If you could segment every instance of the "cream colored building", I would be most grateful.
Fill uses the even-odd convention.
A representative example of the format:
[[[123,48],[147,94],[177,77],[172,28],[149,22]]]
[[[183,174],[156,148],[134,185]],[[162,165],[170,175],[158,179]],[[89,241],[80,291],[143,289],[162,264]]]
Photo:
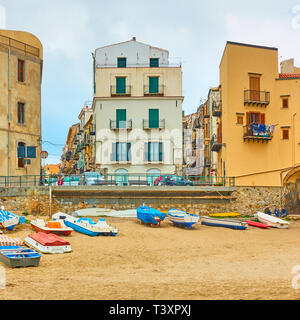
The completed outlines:
[[[41,88],[43,57],[43,48],[41,43],[37,37],[27,32],[18,31],[0,30],[0,95],[0,158],[1,162],[0,169],[0,176],[40,175],[40,164],[41,120]],[[35,147],[36,158],[28,160],[31,162],[26,164],[23,158],[18,157],[18,146],[23,147]]]
[[[182,161],[182,71],[180,63],[172,66],[169,62],[169,54],[167,50],[154,47],[137,41],[133,38],[132,40],[103,47],[95,50],[94,61],[94,97],[93,106],[96,129],[96,160],[101,172],[109,174],[172,174],[181,169]]]

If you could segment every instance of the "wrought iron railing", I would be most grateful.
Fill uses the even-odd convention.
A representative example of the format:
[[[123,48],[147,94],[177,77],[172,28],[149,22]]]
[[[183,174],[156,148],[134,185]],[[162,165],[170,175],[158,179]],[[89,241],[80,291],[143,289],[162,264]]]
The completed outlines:
[[[270,103],[270,92],[265,91],[249,90],[245,90],[244,93],[244,103],[253,103],[264,104],[266,105]]]
[[[132,128],[132,120],[126,120],[122,121],[110,120],[110,129],[113,130],[126,129],[131,130]]]
[[[165,87],[164,85],[160,85],[156,88],[149,87],[148,85],[144,85],[144,95],[147,96],[163,96],[164,94],[164,87]]]
[[[149,122],[149,120],[147,120],[143,119],[143,129],[145,130],[157,128],[160,129],[165,129],[165,119],[163,119],[159,120],[157,124]]]
[[[113,86],[112,84],[111,89],[111,96],[130,96],[131,94],[131,86],[127,86],[120,88],[122,87]]]
[[[262,124],[252,123],[243,127],[244,131],[244,138],[258,139],[262,139],[271,140],[273,137],[275,126],[273,125],[268,125]]]

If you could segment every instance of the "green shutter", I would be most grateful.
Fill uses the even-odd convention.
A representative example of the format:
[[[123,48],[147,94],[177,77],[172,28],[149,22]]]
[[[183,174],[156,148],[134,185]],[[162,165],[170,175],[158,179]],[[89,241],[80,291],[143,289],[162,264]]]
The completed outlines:
[[[159,77],[149,77],[149,93],[159,93]]]
[[[116,112],[116,124],[117,128],[126,128],[126,109],[117,109]]]
[[[149,128],[158,128],[159,126],[159,109],[149,109]]]
[[[116,93],[119,94],[125,94],[126,92],[126,77],[117,77],[116,80]]]
[[[125,67],[126,67],[126,58],[118,58],[117,63],[118,68]]]
[[[161,141],[159,144],[159,161],[163,161],[163,144]]]
[[[159,59],[157,58],[150,58],[150,67],[159,67]]]
[[[127,143],[127,161],[131,161],[131,143]]]

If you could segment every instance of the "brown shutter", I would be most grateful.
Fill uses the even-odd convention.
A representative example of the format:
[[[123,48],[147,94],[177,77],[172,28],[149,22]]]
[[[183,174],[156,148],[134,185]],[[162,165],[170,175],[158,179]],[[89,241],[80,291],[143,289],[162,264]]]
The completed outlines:
[[[246,123],[247,125],[250,124],[251,120],[250,119],[250,114],[248,111],[246,114]]]
[[[265,115],[266,114],[262,113],[260,115],[260,122],[261,124],[265,124]]]

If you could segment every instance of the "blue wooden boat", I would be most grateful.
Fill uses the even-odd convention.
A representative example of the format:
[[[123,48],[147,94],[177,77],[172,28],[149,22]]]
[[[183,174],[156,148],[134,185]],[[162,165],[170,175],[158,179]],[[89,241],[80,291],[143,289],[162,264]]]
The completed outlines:
[[[35,250],[24,247],[18,246],[1,246],[0,249],[0,261],[4,262],[6,264],[10,267],[14,268],[15,267],[21,267],[38,266],[40,259],[41,255],[37,252]]]
[[[168,218],[174,225],[175,226],[188,228],[192,228],[193,225],[199,221],[199,217],[198,215],[186,212],[185,211],[176,209],[173,207],[172,209],[168,210]]]
[[[160,222],[164,220],[166,216],[166,213],[163,213],[153,208],[145,206],[139,206],[141,207],[137,208],[137,218],[142,222],[147,224],[156,225],[160,224]]]
[[[237,219],[238,220],[230,219],[221,219],[204,216],[201,217],[201,222],[203,225],[219,227],[224,227],[239,230],[243,230],[247,229],[248,225],[247,223]]]

